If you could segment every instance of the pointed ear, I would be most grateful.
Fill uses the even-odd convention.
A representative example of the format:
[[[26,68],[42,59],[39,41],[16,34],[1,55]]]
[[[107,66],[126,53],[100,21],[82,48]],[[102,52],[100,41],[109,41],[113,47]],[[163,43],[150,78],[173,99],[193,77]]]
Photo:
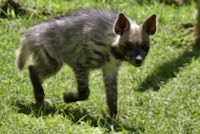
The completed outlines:
[[[156,29],[157,25],[156,14],[152,14],[151,16],[146,19],[143,23],[143,30],[149,35],[153,35],[156,31],[157,27]]]
[[[125,32],[123,31],[128,31],[130,28],[130,23],[128,19],[123,13],[119,13],[118,17],[115,21],[114,26],[113,28],[115,33],[119,35],[121,35]]]

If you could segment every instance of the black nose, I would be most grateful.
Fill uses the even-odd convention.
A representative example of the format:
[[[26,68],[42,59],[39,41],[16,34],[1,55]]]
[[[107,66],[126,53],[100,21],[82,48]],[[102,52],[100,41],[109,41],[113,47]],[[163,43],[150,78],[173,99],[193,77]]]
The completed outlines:
[[[141,64],[143,59],[142,58],[139,54],[135,59],[136,64]]]

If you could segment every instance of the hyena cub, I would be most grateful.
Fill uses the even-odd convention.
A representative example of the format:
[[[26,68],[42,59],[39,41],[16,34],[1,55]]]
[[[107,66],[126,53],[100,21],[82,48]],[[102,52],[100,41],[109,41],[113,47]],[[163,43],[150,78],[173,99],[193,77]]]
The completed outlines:
[[[90,92],[88,82],[89,71],[96,68],[101,68],[103,73],[108,107],[111,115],[117,115],[117,81],[118,71],[122,61],[126,61],[137,67],[141,66],[149,50],[150,44],[149,36],[154,34],[156,31],[156,15],[154,14],[148,17],[141,25],[137,25],[135,21],[121,13],[118,13],[113,11],[93,9],[95,10],[81,10],[67,14],[69,15],[54,18],[30,27],[25,33],[22,39],[21,45],[17,52],[16,61],[17,66],[20,71],[23,69],[27,61],[31,57],[33,64],[28,67],[33,88],[36,103],[49,103],[44,97],[44,91],[42,85],[43,80],[55,74],[59,71],[63,64],[68,64],[73,70],[76,77],[78,88],[77,92],[64,93],[64,100],[66,103],[85,100],[89,97]]]

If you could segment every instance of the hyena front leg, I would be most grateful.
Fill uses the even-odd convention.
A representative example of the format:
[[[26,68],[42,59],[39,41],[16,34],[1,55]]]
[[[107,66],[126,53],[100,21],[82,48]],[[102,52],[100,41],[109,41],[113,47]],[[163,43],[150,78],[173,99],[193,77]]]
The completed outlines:
[[[108,67],[105,67],[101,70],[103,70],[103,74],[104,82],[106,93],[107,104],[109,109],[110,113],[111,116],[115,116],[117,113],[117,102],[118,96],[117,85],[118,69],[120,67],[116,66],[114,68],[114,65],[111,69],[108,65]]]
[[[83,69],[74,69],[74,72],[76,77],[78,89],[78,92],[74,92],[64,93],[64,101],[67,103],[71,102],[80,101],[86,100],[89,96],[90,92],[88,85],[88,79],[89,71],[82,68]]]

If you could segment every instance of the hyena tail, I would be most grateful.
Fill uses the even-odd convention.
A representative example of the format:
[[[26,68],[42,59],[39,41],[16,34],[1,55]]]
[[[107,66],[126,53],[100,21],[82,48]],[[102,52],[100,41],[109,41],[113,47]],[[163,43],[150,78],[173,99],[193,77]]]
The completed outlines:
[[[29,45],[28,45],[22,41],[22,43],[19,49],[17,50],[16,55],[16,65],[19,71],[23,71],[24,68],[27,61],[31,55],[32,52],[30,50]]]

